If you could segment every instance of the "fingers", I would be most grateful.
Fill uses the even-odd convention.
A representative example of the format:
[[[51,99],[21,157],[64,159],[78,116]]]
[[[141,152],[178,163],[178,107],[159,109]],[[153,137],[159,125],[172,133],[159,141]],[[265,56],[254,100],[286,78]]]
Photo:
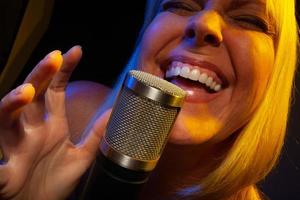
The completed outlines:
[[[70,77],[73,71],[79,62],[81,58],[82,54],[82,51],[80,46],[74,46],[74,47],[70,49],[67,53],[63,55],[63,63],[61,68],[53,78],[50,84],[46,94],[46,107],[49,113],[52,114],[61,115],[65,115],[65,100],[64,102],[65,96],[65,89],[68,83]]]
[[[43,96],[50,82],[55,74],[59,69],[61,67],[63,59],[60,50],[56,50],[49,53],[45,58],[41,60],[27,77],[24,82],[27,83],[31,83],[35,89],[36,93],[34,99],[34,100],[43,99]],[[23,111],[23,118],[25,123],[31,126],[36,126],[42,122],[43,122],[45,113],[44,110],[44,105],[37,102],[38,101],[32,101],[34,102],[24,107]]]
[[[65,112],[64,105],[65,107],[64,97],[65,99],[64,92],[65,87],[71,74],[71,73],[79,61],[81,57],[81,49],[79,46],[75,46],[62,56],[60,51],[56,50],[47,55],[35,68],[30,75],[26,78],[25,82],[29,82],[33,84],[36,89],[36,99],[43,99],[46,94],[45,104],[34,103],[26,107],[25,106],[24,119],[30,126],[34,126],[42,122],[45,114],[45,108],[50,114],[54,112],[61,113],[63,116]],[[58,93],[58,91],[62,91],[62,93]]]
[[[36,98],[38,98],[41,94],[42,96],[44,92],[48,87],[48,86],[54,75],[59,69],[61,67],[63,60],[62,56],[60,51],[56,50],[48,54],[44,59],[40,61],[30,74],[27,77],[24,82],[27,83],[31,83],[34,87],[36,91]]]
[[[99,148],[100,139],[101,139],[105,131],[106,127],[107,124],[112,111],[113,110],[109,109],[97,119],[93,127],[88,135],[81,144],[79,144],[81,149],[88,153],[91,159],[92,160],[96,154]]]
[[[70,49],[67,53],[63,55],[63,63],[61,68],[55,76],[51,82],[49,88],[50,86],[50,89],[61,91],[66,89],[65,88],[73,71],[79,62],[81,58],[82,54],[81,46],[74,46],[74,47]]]
[[[19,193],[22,188],[26,187],[24,184],[30,174],[29,171],[32,166],[32,163],[30,163],[25,159],[20,159],[16,157],[12,157],[8,162],[0,166],[0,199],[20,199],[18,198],[12,198],[15,196],[21,193]]]
[[[2,127],[5,126],[10,126],[16,116],[15,116],[21,108],[29,103],[33,100],[35,94],[35,90],[33,86],[31,84],[27,83],[20,86],[13,90],[9,93],[1,100],[0,105],[0,124]]]

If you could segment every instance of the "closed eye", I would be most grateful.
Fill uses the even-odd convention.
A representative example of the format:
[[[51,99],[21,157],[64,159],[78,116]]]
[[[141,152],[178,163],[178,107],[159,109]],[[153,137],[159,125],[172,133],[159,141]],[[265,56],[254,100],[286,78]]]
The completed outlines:
[[[198,11],[202,9],[201,8],[198,4],[193,1],[175,0],[171,0],[169,1],[165,1],[167,2],[163,3],[160,10],[163,11],[167,11],[179,14],[180,15],[188,15],[190,14]]]
[[[241,26],[246,28],[255,30],[267,33],[268,31],[268,23],[264,21],[266,20],[260,19],[261,18],[254,16],[247,15],[243,16],[240,16],[234,17],[234,20],[241,25]]]

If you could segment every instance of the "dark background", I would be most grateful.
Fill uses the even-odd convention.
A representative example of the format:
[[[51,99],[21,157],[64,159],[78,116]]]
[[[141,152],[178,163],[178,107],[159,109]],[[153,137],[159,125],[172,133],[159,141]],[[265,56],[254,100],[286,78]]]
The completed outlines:
[[[38,46],[33,53],[19,81],[26,77],[26,71],[29,72],[34,65],[48,53],[53,50],[58,49],[64,52],[73,46],[78,44],[82,46],[84,54],[79,66],[75,70],[70,80],[88,80],[100,82],[111,87],[122,68],[127,62],[135,45],[135,40],[138,36],[139,30],[142,25],[145,1],[116,1],[86,1],[86,4],[82,1],[62,0],[56,0],[55,3],[52,17],[47,31]]]
[[[82,1],[60,0],[55,3],[52,17],[47,31],[30,58],[16,84],[20,84],[33,66],[49,52],[55,49],[59,49],[64,52],[74,45],[80,44],[83,49],[84,55],[79,65],[72,75],[71,80],[88,80],[95,81],[110,86],[113,84],[117,76],[128,60],[135,44],[135,40],[142,25],[145,1]],[[297,89],[295,93],[296,97],[293,103],[289,127],[284,149],[278,166],[260,185],[263,191],[273,200],[300,200],[300,125],[300,104],[299,89]],[[21,18],[27,1],[26,0],[18,2],[18,12],[13,15],[13,19],[5,23],[12,29],[1,29],[0,48],[1,53],[0,62],[2,66],[10,49],[9,45],[1,45],[5,42],[13,41],[14,34],[18,25],[18,18]],[[0,7],[5,6],[11,6],[11,4],[0,1]],[[298,72],[296,79],[298,87],[300,87],[300,77]],[[5,22],[1,21],[2,17],[0,12],[0,24]]]

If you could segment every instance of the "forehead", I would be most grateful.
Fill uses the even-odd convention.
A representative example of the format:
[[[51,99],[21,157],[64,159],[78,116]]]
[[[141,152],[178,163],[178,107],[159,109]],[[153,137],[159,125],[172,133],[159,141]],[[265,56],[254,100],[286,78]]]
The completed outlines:
[[[253,4],[260,5],[258,6],[265,7],[266,5],[266,1],[269,1],[267,0],[192,0],[202,5],[207,4],[216,4],[227,5],[227,6],[231,5],[235,5],[239,6]],[[169,0],[157,0],[159,1],[155,1],[158,3],[164,2]],[[153,0],[149,0],[151,1]]]
[[[213,5],[218,5],[224,7],[233,6],[237,7],[237,6],[254,5],[259,6],[265,8],[267,0],[192,0],[195,1],[202,5],[208,5],[206,4]]]
[[[229,0],[230,2],[228,6],[232,8],[235,7],[233,8],[244,7],[252,7],[256,9],[259,9],[261,11],[265,11],[266,7],[266,0]]]
[[[220,12],[229,10],[242,9],[246,9],[254,11],[262,14],[266,14],[266,1],[268,0],[193,0],[191,1],[195,1],[207,8],[213,8],[220,11]]]
[[[239,6],[250,5],[254,5],[264,8],[266,7],[266,0],[230,0],[230,4],[232,5]]]
[[[266,4],[266,0],[231,0],[231,3],[240,3],[244,4],[249,3],[254,3],[264,5]]]

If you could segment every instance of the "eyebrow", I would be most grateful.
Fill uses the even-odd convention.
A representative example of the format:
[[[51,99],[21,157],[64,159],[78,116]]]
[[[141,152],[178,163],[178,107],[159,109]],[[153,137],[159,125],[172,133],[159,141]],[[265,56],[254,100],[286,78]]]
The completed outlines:
[[[266,8],[266,4],[264,0],[232,0],[230,4],[232,5],[230,6],[235,8],[239,7],[244,6],[248,4],[257,4],[262,7],[265,8]]]
[[[276,25],[275,20],[274,13],[271,13],[267,12],[267,5],[265,0],[232,0],[230,4],[231,9],[235,9],[241,7],[249,5],[254,4],[258,5],[259,7],[263,9],[263,10],[266,15],[266,19],[268,20],[269,30],[274,33]]]

